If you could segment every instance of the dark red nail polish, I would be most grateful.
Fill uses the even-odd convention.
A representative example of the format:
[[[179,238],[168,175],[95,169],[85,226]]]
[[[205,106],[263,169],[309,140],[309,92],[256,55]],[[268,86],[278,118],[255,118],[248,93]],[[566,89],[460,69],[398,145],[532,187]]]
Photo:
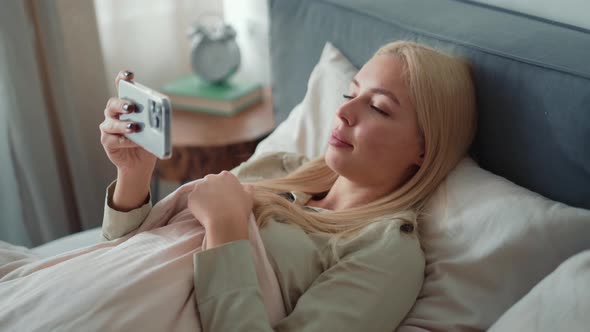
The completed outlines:
[[[131,71],[126,71],[123,73],[124,77],[128,77],[133,74]]]
[[[128,129],[134,130],[135,128],[135,127],[134,123],[128,123],[126,126],[127,130]]]

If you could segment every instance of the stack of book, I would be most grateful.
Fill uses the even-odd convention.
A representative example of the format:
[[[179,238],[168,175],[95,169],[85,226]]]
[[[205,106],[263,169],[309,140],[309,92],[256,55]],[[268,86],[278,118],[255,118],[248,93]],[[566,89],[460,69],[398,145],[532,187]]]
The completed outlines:
[[[162,92],[169,96],[174,109],[207,113],[217,115],[229,116],[234,115],[248,108],[261,102],[263,97],[262,86],[258,83],[251,83],[231,81],[219,84],[212,84],[204,81],[194,75],[189,75],[166,84],[162,88]]]

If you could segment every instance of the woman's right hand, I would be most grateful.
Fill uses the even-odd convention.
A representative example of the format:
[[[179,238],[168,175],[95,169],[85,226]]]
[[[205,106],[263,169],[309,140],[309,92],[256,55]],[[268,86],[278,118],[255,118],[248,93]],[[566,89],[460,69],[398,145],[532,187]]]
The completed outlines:
[[[99,126],[101,133],[101,142],[106,153],[111,162],[115,165],[119,174],[132,174],[136,176],[150,177],[155,167],[156,157],[123,135],[137,130],[138,126],[131,122],[119,120],[120,114],[127,114],[136,110],[135,105],[128,101],[114,97],[109,99],[104,111],[105,119]],[[115,80],[115,84],[117,88],[120,80],[132,81],[133,77],[133,73],[126,71],[120,71]]]

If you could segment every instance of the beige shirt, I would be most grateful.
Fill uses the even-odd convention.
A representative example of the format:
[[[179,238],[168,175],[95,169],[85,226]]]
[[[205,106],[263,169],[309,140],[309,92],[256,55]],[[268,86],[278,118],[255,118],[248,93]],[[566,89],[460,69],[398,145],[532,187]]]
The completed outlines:
[[[339,260],[335,259],[328,243],[329,237],[323,234],[307,234],[299,226],[271,221],[259,231],[279,282],[287,315],[273,330],[278,331],[393,331],[413,306],[423,281],[425,260],[415,231],[411,233],[401,231],[402,222],[397,220],[386,220],[377,222],[367,227],[355,237],[341,242],[337,245]],[[204,331],[273,331],[269,324],[261,298],[248,241],[240,240],[194,254],[194,269],[195,297]],[[242,181],[246,182],[286,175],[306,161],[303,157],[287,153],[274,153],[242,164],[232,171]],[[116,182],[108,186],[102,229],[104,241],[116,239],[139,227],[150,211],[152,204],[150,198],[143,206],[128,212],[119,212],[109,207]],[[300,192],[292,192],[295,204],[305,205],[311,196]]]

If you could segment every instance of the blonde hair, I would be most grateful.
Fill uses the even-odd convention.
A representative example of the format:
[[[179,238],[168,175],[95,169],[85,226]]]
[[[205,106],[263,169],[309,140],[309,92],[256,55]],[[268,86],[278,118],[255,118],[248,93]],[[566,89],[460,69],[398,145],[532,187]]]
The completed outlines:
[[[425,153],[422,165],[408,181],[389,194],[366,205],[342,210],[319,213],[308,211],[277,194],[282,192],[299,191],[314,194],[328,192],[339,176],[327,166],[323,156],[304,164],[286,177],[261,181],[254,184],[254,213],[260,226],[264,227],[270,216],[281,222],[296,224],[309,233],[316,232],[333,234],[333,241],[353,235],[373,222],[386,219],[399,219],[412,224],[417,230],[417,222],[426,200],[466,153],[473,139],[476,126],[475,95],[469,67],[467,62],[414,42],[398,41],[384,45],[373,56],[391,55],[400,58],[404,65],[403,77],[408,87],[423,138]]]

